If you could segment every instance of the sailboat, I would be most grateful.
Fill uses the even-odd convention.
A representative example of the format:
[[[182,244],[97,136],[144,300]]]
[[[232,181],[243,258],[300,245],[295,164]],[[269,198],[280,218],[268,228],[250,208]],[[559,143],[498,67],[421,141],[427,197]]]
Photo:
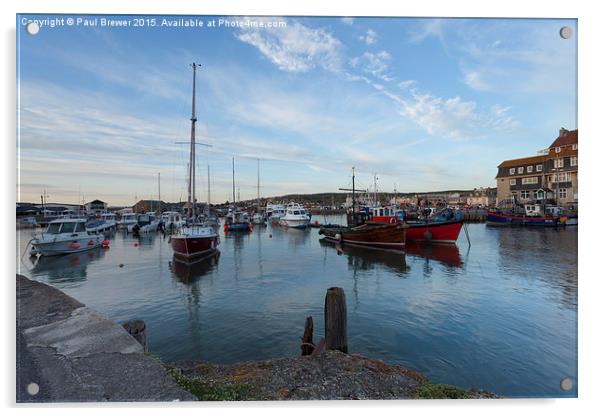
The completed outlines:
[[[260,203],[260,187],[259,164],[261,160],[257,159],[257,204],[255,213],[252,218],[252,223],[255,225],[267,225],[267,219],[265,215],[261,212]]]
[[[197,65],[193,62],[193,82],[192,105],[190,150],[190,157],[188,181],[188,225],[181,228],[179,232],[171,237],[171,244],[175,258],[181,258],[187,260],[197,259],[200,257],[207,256],[217,251],[217,247],[220,242],[219,237],[215,230],[210,226],[204,225],[197,223],[196,210],[195,179],[195,124],[197,120],[195,112],[196,78],[196,71]]]

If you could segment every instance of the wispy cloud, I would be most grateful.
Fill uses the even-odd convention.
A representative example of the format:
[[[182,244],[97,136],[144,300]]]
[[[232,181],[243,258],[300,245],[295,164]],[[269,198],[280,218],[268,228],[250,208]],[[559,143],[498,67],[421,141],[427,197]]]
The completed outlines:
[[[388,52],[383,50],[377,53],[367,52],[360,56],[352,58],[350,62],[351,67],[373,76],[383,81],[389,82],[395,79],[388,74],[389,64],[391,56]]]
[[[269,29],[259,29],[251,28],[242,30],[235,36],[240,40],[257,48],[261,54],[282,70],[292,72],[306,72],[317,67],[332,71],[340,70],[341,64],[340,49],[342,45],[340,41],[324,29],[313,29],[296,22],[288,23],[286,30],[277,28]]]

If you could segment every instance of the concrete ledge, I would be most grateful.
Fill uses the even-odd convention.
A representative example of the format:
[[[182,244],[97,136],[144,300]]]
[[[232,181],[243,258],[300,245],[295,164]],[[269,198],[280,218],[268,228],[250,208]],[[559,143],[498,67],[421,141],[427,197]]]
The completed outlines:
[[[99,401],[157,401],[196,400],[194,396],[180,388],[166,372],[158,360],[143,353],[143,347],[118,324],[106,318],[55,288],[17,275],[17,402],[76,402]],[[34,395],[27,394],[27,385],[35,382],[39,387],[39,392]]]

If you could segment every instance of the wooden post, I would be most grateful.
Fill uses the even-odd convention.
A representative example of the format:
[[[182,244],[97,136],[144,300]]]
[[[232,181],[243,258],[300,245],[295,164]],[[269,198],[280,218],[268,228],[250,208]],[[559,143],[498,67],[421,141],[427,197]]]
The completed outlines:
[[[144,321],[140,320],[133,320],[127,322],[122,325],[126,331],[140,343],[143,347],[145,352],[147,352],[146,330],[146,326]]]
[[[332,350],[339,350],[345,353],[348,353],[347,336],[347,320],[345,294],[342,288],[332,287],[327,290],[325,301],[325,308],[324,312],[325,322],[325,348]]]
[[[310,316],[306,318],[304,334],[303,334],[301,347],[302,355],[311,355],[314,349],[313,340],[313,318]]]

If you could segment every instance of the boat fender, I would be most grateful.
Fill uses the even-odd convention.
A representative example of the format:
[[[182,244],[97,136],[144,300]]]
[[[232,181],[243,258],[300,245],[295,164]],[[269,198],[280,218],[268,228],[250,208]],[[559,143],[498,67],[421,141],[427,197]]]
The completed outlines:
[[[80,244],[76,241],[74,241],[70,244],[70,248],[74,249],[78,249],[80,248]]]
[[[342,242],[342,235],[338,233],[336,234],[335,235],[335,239],[340,242],[341,240]]]
[[[87,245],[90,247],[94,245],[94,241],[93,240],[89,240]]]
[[[397,219],[396,217],[392,217],[391,219],[390,217],[390,224],[394,224],[397,223]]]
[[[104,248],[108,248],[109,246],[109,241],[110,240],[106,239],[102,241],[102,247]]]

